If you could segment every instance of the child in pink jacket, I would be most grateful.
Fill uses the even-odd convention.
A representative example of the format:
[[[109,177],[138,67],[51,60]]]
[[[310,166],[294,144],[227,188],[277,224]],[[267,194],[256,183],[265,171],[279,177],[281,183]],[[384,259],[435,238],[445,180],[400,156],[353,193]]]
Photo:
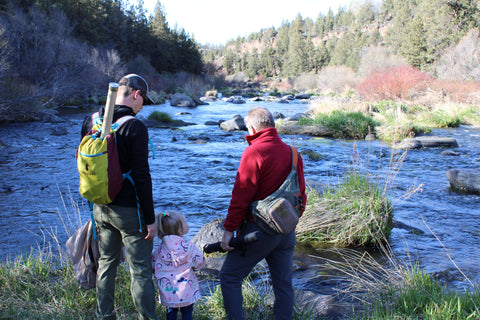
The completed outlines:
[[[200,270],[205,264],[205,258],[201,251],[191,242],[186,242],[182,236],[188,232],[189,227],[183,214],[179,212],[168,212],[156,215],[158,230],[158,236],[162,241],[161,245],[153,251],[152,260],[153,272],[159,288],[159,299],[162,305],[167,307],[166,320],[176,320],[179,309],[182,315],[182,320],[191,320],[193,312],[193,304],[201,298],[198,280],[195,275],[194,270]]]

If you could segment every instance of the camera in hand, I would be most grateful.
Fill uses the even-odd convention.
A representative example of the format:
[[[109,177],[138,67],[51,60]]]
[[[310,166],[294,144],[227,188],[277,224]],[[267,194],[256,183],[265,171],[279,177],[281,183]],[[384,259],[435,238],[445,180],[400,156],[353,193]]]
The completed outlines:
[[[260,231],[256,231],[245,234],[244,236],[239,236],[231,239],[229,245],[234,248],[240,248],[244,246],[246,244],[259,240],[262,234]],[[219,252],[225,252],[221,247],[221,242],[218,242],[210,244],[206,244],[203,249],[204,252],[208,254],[208,253]]]

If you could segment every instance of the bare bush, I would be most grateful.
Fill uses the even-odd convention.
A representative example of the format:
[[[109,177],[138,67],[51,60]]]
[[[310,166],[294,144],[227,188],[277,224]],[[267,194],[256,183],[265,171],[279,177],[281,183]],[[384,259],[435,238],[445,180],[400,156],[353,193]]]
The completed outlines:
[[[406,61],[401,57],[392,53],[388,48],[381,46],[372,46],[362,50],[361,54],[360,63],[358,71],[358,75],[363,78],[371,74],[371,72],[379,72],[383,70],[403,65],[407,65]]]
[[[328,90],[332,90],[338,93],[342,93],[347,89],[354,86],[356,82],[355,72],[351,69],[345,66],[329,66],[321,70],[318,76],[318,87],[321,91]]]
[[[305,75],[298,76],[294,81],[294,86],[297,90],[302,91],[313,91],[317,89],[318,87],[318,77],[317,75],[309,74],[303,74]]]
[[[458,81],[471,80],[480,81],[480,42],[479,31],[476,29],[472,29],[458,44],[451,47],[437,60],[435,66],[437,73],[439,79],[445,79]]]

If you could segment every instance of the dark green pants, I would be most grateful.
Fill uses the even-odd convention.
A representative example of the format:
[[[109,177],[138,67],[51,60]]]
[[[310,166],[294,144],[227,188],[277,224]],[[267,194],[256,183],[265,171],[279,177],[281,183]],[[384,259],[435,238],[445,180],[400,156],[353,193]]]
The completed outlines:
[[[140,226],[136,207],[129,207],[98,205],[94,205],[94,216],[97,233],[100,255],[96,286],[97,302],[97,318],[102,319],[116,319],[114,304],[115,280],[118,266],[121,260],[122,252],[122,242],[125,247],[127,261],[131,277],[131,294],[140,319],[157,319],[155,312],[155,291],[152,279],[152,268],[151,261],[153,246],[153,241],[143,239],[147,234],[145,225],[143,231],[139,232]]]

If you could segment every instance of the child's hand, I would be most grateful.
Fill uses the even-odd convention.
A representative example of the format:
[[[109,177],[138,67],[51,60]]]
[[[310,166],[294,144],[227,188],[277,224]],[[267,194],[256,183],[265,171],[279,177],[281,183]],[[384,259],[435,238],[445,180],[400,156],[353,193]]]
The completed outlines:
[[[144,238],[147,240],[153,240],[157,234],[157,227],[155,223],[152,224],[148,225],[147,224],[147,228],[148,232],[146,237]]]

